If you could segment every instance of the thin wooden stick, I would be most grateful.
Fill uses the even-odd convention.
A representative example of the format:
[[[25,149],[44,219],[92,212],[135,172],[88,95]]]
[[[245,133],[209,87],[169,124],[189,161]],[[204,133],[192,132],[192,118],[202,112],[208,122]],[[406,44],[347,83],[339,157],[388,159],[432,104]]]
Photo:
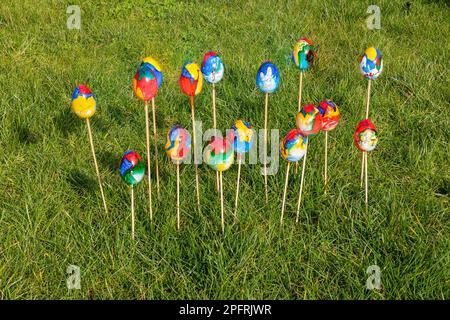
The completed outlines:
[[[196,146],[197,148],[196,139],[195,119],[194,104],[194,96],[190,96],[191,114],[192,118],[193,134],[193,140],[194,160],[195,171],[196,181],[196,191],[198,207],[200,208],[200,202],[199,185],[199,181],[197,164],[196,157]]]
[[[367,100],[366,109],[366,119],[370,118],[369,117],[369,107],[370,103],[371,87],[371,79],[369,79],[368,82],[368,86],[367,97],[366,102]]]
[[[146,132],[146,143],[147,159],[148,181],[148,193],[149,203],[150,221],[152,222],[153,215],[152,206],[152,193],[151,188],[152,190],[151,173],[151,168],[150,147],[150,139],[149,120],[148,103],[146,100],[145,105],[145,110]]]
[[[132,185],[131,187],[131,211],[132,229],[132,238],[134,241],[135,237],[135,220],[134,203],[134,190]]]
[[[302,92],[302,85],[303,73],[304,72],[300,71],[299,82],[299,89],[298,106],[298,112],[300,112],[301,108]]]
[[[267,149],[268,145],[267,138],[268,115],[268,93],[266,93],[265,96],[265,112],[264,131],[264,143],[265,147],[264,152],[264,172],[265,192],[265,196],[266,204],[268,204],[268,188],[267,183],[268,185],[267,170]]]
[[[176,166],[177,168],[177,228],[179,231],[180,227],[180,181],[179,168],[179,164],[178,162]]]
[[[223,186],[222,171],[219,172],[220,184],[220,190],[221,208],[221,220],[222,232],[224,233],[225,224],[224,219],[224,207],[223,190]]]
[[[285,206],[285,202],[287,190],[288,181],[290,165],[290,162],[288,162],[287,167],[285,181],[284,191],[283,196],[282,204],[282,208],[280,220],[280,223],[282,226],[283,222],[284,212]]]
[[[325,194],[326,192],[328,178],[327,171],[327,156],[328,140],[328,131],[325,131],[325,176]]]
[[[238,199],[239,197],[240,179],[241,169],[241,160],[239,156],[238,157],[238,170],[237,181],[236,190],[235,205],[234,218],[237,219]]]
[[[361,188],[363,187],[364,179],[364,175],[365,159],[365,152],[362,152],[362,156],[361,169],[361,175],[360,180],[361,184]]]
[[[215,129],[217,128],[216,115],[216,96],[215,89],[215,85],[213,82],[212,87],[212,91],[213,109],[213,128]],[[219,174],[216,170],[216,188],[219,193]]]
[[[96,157],[95,150],[93,142],[92,131],[91,132],[90,122],[89,118],[86,118],[87,127],[90,144],[94,162],[97,177],[99,185],[103,203],[104,208],[107,214],[109,212],[108,211],[105,197],[102,185],[102,182],[97,162]]]
[[[365,199],[366,209],[368,205],[368,154],[369,153],[365,152]]]
[[[212,87],[212,91],[213,107],[213,124],[215,130],[217,126],[216,117],[216,96],[215,89],[215,85],[213,82]]]
[[[160,196],[160,185],[159,172],[158,159],[157,142],[156,123],[156,118],[155,105],[154,98],[152,98],[152,104],[153,124],[153,134],[154,142],[155,162],[156,171],[157,189],[157,193],[158,199]]]
[[[298,223],[299,219],[300,203],[301,205],[302,192],[304,183],[305,171],[306,164],[307,152],[309,145],[309,140],[306,145],[302,171],[301,182],[300,188],[298,201],[297,206],[296,223]]]

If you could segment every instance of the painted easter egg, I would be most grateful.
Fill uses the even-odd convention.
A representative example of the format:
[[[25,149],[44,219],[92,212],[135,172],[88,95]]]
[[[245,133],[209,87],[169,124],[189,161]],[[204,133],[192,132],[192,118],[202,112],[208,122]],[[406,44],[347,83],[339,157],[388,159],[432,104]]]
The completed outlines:
[[[120,174],[124,181],[129,185],[134,185],[138,183],[143,179],[145,172],[145,166],[142,161],[142,159],[138,153],[132,150],[128,150],[123,154],[119,170],[120,170]]]
[[[303,134],[299,129],[293,129],[286,135],[282,141],[280,148],[281,156],[286,160],[290,162],[298,162],[305,155],[307,144],[307,136]]]
[[[339,121],[340,117],[340,112],[338,107],[332,100],[326,99],[319,104],[318,109],[322,116],[322,126],[321,130],[328,131],[333,130],[337,125]]]
[[[322,127],[322,116],[318,108],[313,104],[308,104],[303,107],[298,114],[296,118],[297,129],[299,129],[303,134],[308,136],[311,135],[315,135]]]
[[[210,51],[205,54],[203,60],[201,67],[201,71],[205,80],[210,83],[217,83],[223,78],[224,72],[224,67],[223,63],[221,59],[216,52]]]
[[[143,62],[139,67],[133,78],[132,84],[135,95],[140,99],[144,101],[148,101],[153,98],[154,98],[158,90],[157,79],[155,75],[149,65]]]
[[[268,61],[262,64],[258,70],[256,77],[256,84],[261,91],[265,93],[272,93],[276,91],[279,85],[280,81],[280,77],[279,72],[276,66],[272,62]]]
[[[163,77],[162,68],[159,62],[153,58],[151,57],[147,57],[143,59],[143,64],[147,65],[152,71],[155,76],[156,76],[158,89],[161,87],[163,81]]]
[[[355,145],[359,150],[368,152],[375,149],[378,141],[377,130],[373,123],[368,119],[364,119],[366,120],[361,121],[356,128],[354,136],[354,141]]]
[[[312,41],[307,38],[303,37],[298,40],[294,47],[292,51],[291,58],[294,64],[302,71],[306,70],[312,65],[315,55],[313,46]]]
[[[248,122],[241,120],[237,120],[232,127],[232,130],[229,131],[229,135],[228,137],[230,142],[232,142],[234,149],[236,153],[240,154],[248,152],[251,148],[253,143],[254,137],[254,133],[252,127]]]
[[[201,72],[197,64],[191,61],[187,61],[183,66],[181,75],[179,81],[180,86],[184,94],[190,96],[194,96],[200,93],[202,89],[203,77]]]
[[[191,143],[191,137],[188,131],[179,125],[174,125],[168,132],[166,138],[165,150],[167,155],[176,163],[179,163],[185,159],[190,155]]]
[[[234,151],[232,146],[228,140],[220,137],[213,137],[210,142],[205,148],[204,153],[204,160],[210,167],[219,172],[227,170],[231,166],[234,161]]]
[[[360,70],[364,77],[368,79],[376,79],[381,73],[383,69],[383,61],[381,53],[379,50],[373,47],[369,47],[371,48],[366,49],[362,56],[360,64]]]
[[[71,100],[71,108],[74,113],[79,117],[85,119],[92,117],[96,111],[96,101],[95,97],[90,89],[86,86],[81,84],[76,87],[72,95]]]

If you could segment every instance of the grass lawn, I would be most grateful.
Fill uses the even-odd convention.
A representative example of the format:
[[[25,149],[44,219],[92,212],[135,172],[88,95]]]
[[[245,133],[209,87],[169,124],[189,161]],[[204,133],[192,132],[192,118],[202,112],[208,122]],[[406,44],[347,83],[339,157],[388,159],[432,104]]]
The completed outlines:
[[[6,0],[0,3],[0,298],[5,299],[405,299],[450,299],[449,212],[450,173],[448,140],[450,135],[448,67],[450,9],[443,1],[375,1],[381,9],[381,30],[368,30],[366,24],[368,2],[354,1],[170,1],[96,1]],[[227,130],[237,118],[247,119],[256,129],[264,126],[264,96],[255,86],[255,74],[261,62],[270,58],[279,68],[281,79],[280,90],[269,97],[269,127],[279,129],[282,136],[294,127],[297,108],[298,72],[289,60],[292,47],[300,36],[310,37],[317,47],[317,61],[303,79],[303,103],[318,103],[325,98],[333,99],[342,110],[339,126],[329,134],[329,192],[323,193],[324,136],[322,132],[310,141],[300,222],[295,224],[296,202],[300,184],[300,174],[290,176],[284,227],[279,224],[286,163],[280,158],[280,171],[269,179],[269,205],[264,204],[264,181],[259,165],[245,165],[242,170],[238,224],[232,221],[237,165],[225,172],[226,234],[221,233],[219,199],[215,190],[215,173],[204,164],[199,166],[202,211],[196,210],[194,167],[188,164],[181,167],[182,230],[176,232],[176,170],[163,151],[167,129],[178,122],[192,132],[188,97],[183,95],[177,83],[184,60],[193,59],[199,63],[207,50],[218,50],[225,64],[225,77],[217,86],[218,128]],[[164,66],[164,83],[156,98],[159,159],[162,190],[154,211],[154,223],[150,225],[146,178],[136,189],[137,241],[131,241],[130,205],[129,190],[117,172],[121,154],[130,147],[145,155],[145,128],[143,103],[134,98],[130,83],[141,58],[150,54]],[[384,71],[373,84],[370,117],[379,130],[378,148],[369,155],[369,211],[365,213],[364,192],[359,183],[361,154],[353,144],[354,128],[364,116],[367,81],[358,73],[359,55],[368,46],[378,46],[384,57]],[[110,213],[105,215],[96,179],[85,124],[70,111],[70,98],[76,82],[88,85],[97,96],[97,113],[92,119],[94,140]],[[205,84],[203,92],[196,99],[196,116],[205,129],[212,126],[211,85]],[[72,3],[81,7],[81,30],[68,30],[66,8]],[[366,289],[367,268],[373,264],[381,268],[381,290]],[[78,265],[81,271],[81,290],[67,290],[67,266]]]

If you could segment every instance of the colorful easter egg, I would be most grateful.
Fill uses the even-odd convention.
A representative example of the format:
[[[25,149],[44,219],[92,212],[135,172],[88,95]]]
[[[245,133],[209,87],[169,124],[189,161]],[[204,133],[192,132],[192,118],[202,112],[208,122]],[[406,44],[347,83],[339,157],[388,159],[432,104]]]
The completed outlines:
[[[256,84],[260,90],[266,93],[272,93],[276,91],[279,85],[280,80],[280,76],[277,67],[272,62],[268,61],[262,64],[258,70],[256,77]]]
[[[360,71],[366,78],[371,79],[376,79],[381,73],[383,69],[383,62],[381,52],[377,49],[373,47],[369,47],[371,48],[366,49],[362,56],[360,64]]]
[[[151,57],[147,57],[143,59],[143,64],[147,65],[152,71],[154,75],[155,75],[157,79],[157,82],[158,90],[162,84],[163,80],[163,77],[162,68],[159,62],[154,59]]]
[[[286,160],[290,162],[298,162],[304,155],[306,151],[307,140],[307,136],[303,134],[299,129],[293,129],[286,135],[282,141],[280,148],[281,156]]]
[[[142,63],[138,68],[138,69],[134,76],[132,84],[133,86],[133,90],[136,96],[140,99],[145,101],[149,101],[150,99],[154,98],[158,90],[157,79],[150,66],[146,63]]]
[[[298,114],[296,120],[297,128],[305,135],[315,135],[322,127],[322,116],[318,108],[313,104],[309,104],[304,106]]]
[[[210,51],[205,54],[202,62],[201,71],[203,75],[205,80],[210,83],[218,83],[222,79],[224,72],[224,67],[223,63],[221,59],[216,52]]]
[[[138,183],[143,179],[145,172],[145,166],[142,161],[142,159],[138,153],[132,150],[128,150],[123,154],[120,166],[120,174],[124,181],[129,185],[134,185]]]
[[[366,152],[374,150],[376,146],[378,141],[377,130],[373,123],[368,119],[364,119],[366,120],[361,121],[356,128],[354,136],[354,142],[357,148],[361,150]]]
[[[191,147],[191,137],[188,131],[179,125],[174,125],[168,132],[166,138],[166,142],[165,149],[167,154],[175,163],[179,163],[183,160],[189,156]]]
[[[307,38],[303,37],[298,40],[298,41],[295,45],[292,51],[291,58],[294,64],[302,71],[307,70],[312,64],[315,56],[312,41]]]
[[[338,107],[332,100],[326,99],[319,104],[318,109],[322,116],[322,126],[321,130],[328,131],[333,130],[337,125],[339,121],[340,117],[340,112]]]
[[[232,164],[234,160],[234,151],[232,146],[228,140],[220,137],[213,137],[210,142],[205,148],[204,153],[204,159],[207,164],[215,170],[220,172],[228,169]]]
[[[253,130],[251,126],[248,122],[241,120],[237,120],[232,127],[232,129],[228,133],[228,140],[233,143],[233,147],[236,153],[240,154],[248,152],[251,148],[253,143],[254,138],[254,134]]]
[[[200,93],[202,89],[203,77],[201,72],[197,64],[191,61],[187,61],[183,66],[182,71],[179,82],[181,88],[184,94],[191,96],[194,96]]]
[[[73,112],[79,117],[85,119],[92,117],[96,111],[96,100],[91,90],[86,86],[81,84],[76,87],[72,95],[71,100],[71,107]]]

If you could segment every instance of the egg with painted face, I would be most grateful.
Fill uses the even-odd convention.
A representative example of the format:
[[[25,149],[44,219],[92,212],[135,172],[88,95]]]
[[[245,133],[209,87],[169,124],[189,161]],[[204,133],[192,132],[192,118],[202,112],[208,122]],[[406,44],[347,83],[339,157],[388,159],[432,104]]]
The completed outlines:
[[[381,53],[379,50],[373,47],[369,47],[371,48],[366,49],[361,58],[360,65],[360,70],[364,77],[368,79],[376,79],[380,75],[383,70],[383,61]]]
[[[280,75],[278,70],[276,66],[272,62],[268,61],[262,64],[259,69],[256,76],[256,84],[261,91],[265,93],[273,93],[278,89],[280,81]]]
[[[204,57],[201,68],[201,71],[205,80],[209,83],[213,83],[214,84],[219,82],[223,78],[224,72],[224,66],[220,56],[218,56],[216,52],[210,51],[205,54]]]
[[[92,117],[96,111],[96,101],[95,97],[90,89],[86,85],[81,84],[76,87],[72,95],[71,100],[71,108],[74,113],[79,117],[85,119]]]
[[[378,141],[377,129],[371,121],[370,119],[366,119],[361,121],[356,128],[354,136],[354,141],[355,145],[359,150],[367,152],[373,151],[376,148]]]

